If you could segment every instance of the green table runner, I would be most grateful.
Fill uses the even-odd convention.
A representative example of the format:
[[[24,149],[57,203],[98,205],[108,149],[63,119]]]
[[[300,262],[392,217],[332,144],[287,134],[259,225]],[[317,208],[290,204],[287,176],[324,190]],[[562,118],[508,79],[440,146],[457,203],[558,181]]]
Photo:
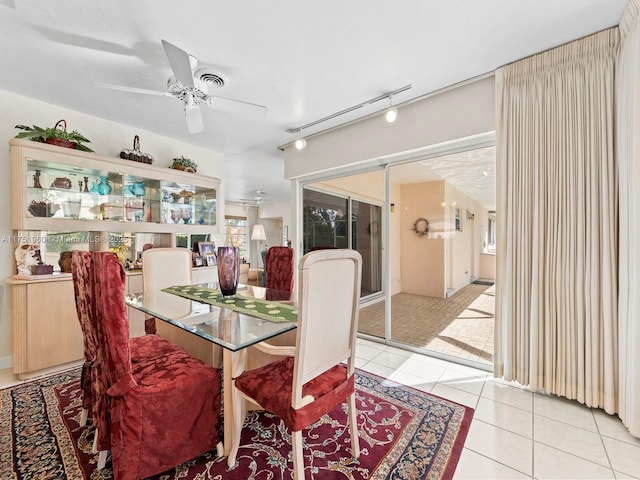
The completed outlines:
[[[235,298],[224,298],[219,290],[198,287],[192,285],[174,286],[163,289],[162,291],[190,299],[209,304],[223,307],[270,321],[277,322],[284,322],[297,321],[298,315],[297,308],[290,305],[248,297],[236,294]]]

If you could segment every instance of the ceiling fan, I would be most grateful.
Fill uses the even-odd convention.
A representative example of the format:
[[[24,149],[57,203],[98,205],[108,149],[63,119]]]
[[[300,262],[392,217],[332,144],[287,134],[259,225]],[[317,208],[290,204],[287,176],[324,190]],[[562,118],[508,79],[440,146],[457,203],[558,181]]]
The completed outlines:
[[[262,195],[269,195],[269,193],[261,190],[255,190],[256,195],[252,198],[240,198],[239,200],[244,204],[248,204],[258,206],[264,203],[266,201],[265,200]]]
[[[204,67],[198,68],[199,63],[198,59],[176,46],[161,39],[164,50],[173,73],[167,82],[167,91],[158,91],[99,82],[94,82],[99,86],[112,89],[135,93],[172,97],[179,99],[183,104],[188,129],[189,133],[196,133],[204,130],[203,118],[200,109],[202,105],[229,112],[254,116],[264,116],[266,112],[266,107],[258,104],[217,96],[209,95],[209,87],[222,88],[229,82],[224,75],[210,68]]]

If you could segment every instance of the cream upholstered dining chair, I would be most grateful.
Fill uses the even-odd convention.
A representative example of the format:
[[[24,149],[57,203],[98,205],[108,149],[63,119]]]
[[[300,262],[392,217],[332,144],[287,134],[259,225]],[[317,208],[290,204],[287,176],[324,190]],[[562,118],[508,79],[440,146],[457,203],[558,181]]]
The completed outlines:
[[[144,293],[150,293],[161,290],[168,287],[178,285],[186,285],[191,283],[192,275],[192,259],[191,254],[187,248],[149,248],[143,252],[142,259],[143,289]],[[152,317],[145,320],[145,331],[148,333],[156,333],[156,321]]]
[[[342,402],[347,401],[352,451],[355,458],[359,457],[359,446],[355,402],[355,346],[360,296],[362,261],[360,254],[354,250],[336,249],[308,253],[299,261],[298,309],[299,313],[296,343],[294,347],[276,347],[263,342],[254,347],[268,354],[288,356],[269,364],[249,371],[234,371],[232,392],[233,410],[232,445],[228,460],[229,467],[234,467],[238,453],[247,400],[280,417],[291,432],[294,476],[297,480],[304,480],[304,465],[302,431]],[[242,369],[238,362],[235,368]]]
[[[187,285],[192,283],[192,259],[190,251],[185,248],[153,248],[145,251],[142,256],[143,288],[146,301],[153,301],[152,295],[167,295],[159,291],[165,288],[178,285]],[[221,347],[214,345],[207,340],[197,337],[192,334],[167,323],[150,318],[145,321],[146,326],[152,325],[146,332],[157,332],[161,336],[182,347],[195,357],[214,367],[222,367],[222,352]],[[175,316],[186,315],[190,312],[184,312]]]

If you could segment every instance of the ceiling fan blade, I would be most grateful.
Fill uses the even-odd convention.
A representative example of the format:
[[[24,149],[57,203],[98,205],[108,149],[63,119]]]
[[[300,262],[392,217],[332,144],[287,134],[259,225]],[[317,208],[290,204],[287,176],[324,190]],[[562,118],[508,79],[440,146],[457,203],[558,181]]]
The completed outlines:
[[[267,111],[267,107],[253,103],[217,96],[208,97],[206,104],[210,107],[232,113],[244,115],[259,118],[265,118]]]
[[[198,106],[191,106],[185,105],[185,115],[188,129],[189,133],[197,133],[203,131],[204,129],[202,114]]]
[[[193,73],[191,67],[190,57],[188,53],[172,44],[164,40],[161,40],[167,57],[175,78],[179,82],[183,85],[190,88],[194,88],[194,84]]]
[[[106,83],[100,82],[95,82],[93,83],[101,87],[106,88],[122,91],[136,93],[153,95],[164,96],[172,96],[169,92],[158,91],[133,87],[124,86]]]

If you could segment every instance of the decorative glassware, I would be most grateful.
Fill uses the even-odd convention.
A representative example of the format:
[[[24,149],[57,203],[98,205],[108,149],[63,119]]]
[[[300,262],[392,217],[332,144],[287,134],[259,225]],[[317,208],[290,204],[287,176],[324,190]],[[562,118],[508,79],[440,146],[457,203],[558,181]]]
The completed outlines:
[[[231,298],[235,296],[239,279],[240,269],[239,251],[238,247],[222,246],[218,248],[218,254],[217,263],[220,290],[224,298]]]
[[[81,199],[67,199],[63,204],[63,208],[64,216],[68,218],[72,218],[76,219],[79,218],[81,209]]]
[[[107,195],[111,194],[112,190],[112,188],[107,177],[105,176],[101,176],[97,188],[100,195]]]
[[[33,187],[36,188],[42,188],[40,182],[40,180],[41,170],[36,169],[35,172],[35,174],[33,176]]]

